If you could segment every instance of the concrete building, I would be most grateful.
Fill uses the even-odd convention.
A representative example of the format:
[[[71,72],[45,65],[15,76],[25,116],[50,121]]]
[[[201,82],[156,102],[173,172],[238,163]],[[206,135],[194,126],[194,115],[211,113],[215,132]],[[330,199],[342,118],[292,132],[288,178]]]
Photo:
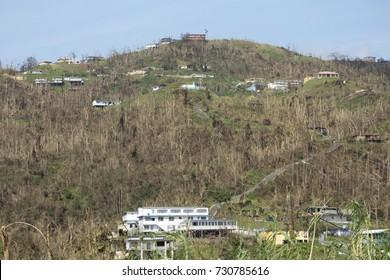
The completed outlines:
[[[181,89],[188,90],[198,90],[202,89],[202,87],[198,85],[194,84],[196,83],[194,82],[191,84],[185,84],[181,86]]]
[[[344,215],[339,208],[333,207],[329,207],[325,205],[321,206],[311,206],[305,210],[307,213],[312,216],[317,215],[320,217],[320,220],[336,224],[344,224],[349,223],[347,216]]]
[[[187,33],[182,36],[182,37],[184,41],[206,41],[206,34],[191,34]]]
[[[204,231],[233,230],[237,229],[236,221],[228,219],[220,219],[218,220],[210,219],[208,208],[202,207],[152,207],[148,208],[138,208],[138,211],[131,211],[125,212],[122,216],[123,225],[119,228],[131,235],[137,234],[170,232],[183,231]]]
[[[288,89],[288,82],[282,81],[276,81],[272,83],[268,83],[267,85],[268,89],[276,90],[280,90],[284,91]]]
[[[335,72],[327,71],[321,71],[323,72],[318,72],[317,74],[317,78],[339,78],[339,73]]]
[[[146,45],[146,49],[150,50],[151,49],[158,49],[158,47],[159,45],[155,43],[151,43],[153,44],[148,44]]]
[[[167,45],[173,42],[173,39],[169,37],[165,37],[167,38],[163,38],[161,39],[159,44],[162,45]]]
[[[376,57],[370,56],[366,56],[368,57],[364,57],[362,60],[366,62],[375,62],[376,61]]]
[[[101,61],[102,61],[105,59],[101,56],[86,56],[85,58],[84,56],[83,62],[86,64],[91,64]]]
[[[111,241],[115,248],[117,258],[121,258],[131,251],[136,254],[137,258],[143,259],[147,259],[157,255],[164,259],[172,259],[174,254],[176,237],[174,233],[189,235],[195,237],[211,237],[224,236],[229,232],[238,231],[237,221],[229,219],[210,219],[209,214],[209,209],[204,207],[143,207],[136,210],[123,213],[122,218],[122,223],[118,227],[118,233],[113,233]],[[124,241],[124,252],[120,249]]]

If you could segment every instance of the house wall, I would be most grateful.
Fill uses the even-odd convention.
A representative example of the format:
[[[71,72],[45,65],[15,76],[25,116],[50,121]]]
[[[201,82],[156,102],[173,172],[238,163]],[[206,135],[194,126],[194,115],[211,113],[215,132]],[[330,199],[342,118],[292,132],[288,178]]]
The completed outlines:
[[[137,212],[133,211],[126,212],[122,217],[122,221],[129,226],[133,225],[137,223],[139,228],[139,232],[143,233],[165,231],[167,232],[172,231],[179,231],[188,229],[189,225],[188,221],[195,219],[200,220],[206,220],[209,216],[208,208],[188,207],[160,207],[156,208],[139,208]]]
[[[339,76],[339,74],[335,72],[331,72],[325,71],[323,72],[319,72],[317,75],[318,78],[338,78]]]

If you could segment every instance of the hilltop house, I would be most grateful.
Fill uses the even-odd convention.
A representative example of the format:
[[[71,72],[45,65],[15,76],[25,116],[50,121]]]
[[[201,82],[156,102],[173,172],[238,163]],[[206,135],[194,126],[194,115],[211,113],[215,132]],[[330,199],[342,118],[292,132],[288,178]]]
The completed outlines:
[[[40,66],[45,65],[49,65],[53,63],[50,61],[42,61],[37,64]]]
[[[366,56],[368,57],[364,57],[362,60],[365,62],[375,62],[376,61],[376,57],[370,56]]]
[[[158,49],[158,47],[159,45],[155,43],[150,43],[152,44],[148,44],[146,45],[146,49]]]
[[[185,41],[204,41],[202,42],[206,41],[206,34],[191,34],[187,33],[183,35],[182,38]]]
[[[308,76],[304,78],[303,84],[307,83],[309,81],[314,79],[329,78],[339,78],[339,73],[335,72],[327,71],[323,71],[319,72],[313,76]]]
[[[65,57],[60,57],[57,59],[57,63],[66,63],[70,64],[72,62],[72,58],[70,57],[69,57],[63,56]]]
[[[316,76],[318,77],[316,78],[339,78],[339,73],[335,72],[327,71],[321,71],[323,72],[318,72]]]
[[[71,57],[63,56],[65,57],[60,57],[57,59],[57,63],[61,63],[74,64],[81,64],[81,61],[73,58]]]
[[[171,43],[172,41],[173,43],[173,39],[169,37],[165,37],[167,38],[162,38],[160,41],[160,45],[167,45]]]
[[[96,62],[98,62],[103,60],[105,59],[101,56],[85,56],[83,60],[85,64],[92,64]]]

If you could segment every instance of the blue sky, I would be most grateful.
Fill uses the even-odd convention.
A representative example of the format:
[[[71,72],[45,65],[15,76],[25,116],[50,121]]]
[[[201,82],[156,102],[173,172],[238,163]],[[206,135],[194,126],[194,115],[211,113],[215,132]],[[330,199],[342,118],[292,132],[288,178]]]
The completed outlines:
[[[390,0],[329,0],[325,1],[305,0],[175,0],[68,0],[61,1],[43,0],[0,0],[0,60],[3,66],[16,66],[32,55],[39,61],[46,60],[55,61],[58,56],[66,56],[73,52],[80,58],[85,55],[98,55],[107,56],[114,50],[118,51],[133,50],[144,47],[148,43],[156,43],[160,38],[167,37],[179,38],[182,33],[203,33],[207,29],[207,39],[241,39],[281,46],[306,54],[327,58],[330,53],[337,52],[347,55],[352,58],[370,55],[390,60]]]

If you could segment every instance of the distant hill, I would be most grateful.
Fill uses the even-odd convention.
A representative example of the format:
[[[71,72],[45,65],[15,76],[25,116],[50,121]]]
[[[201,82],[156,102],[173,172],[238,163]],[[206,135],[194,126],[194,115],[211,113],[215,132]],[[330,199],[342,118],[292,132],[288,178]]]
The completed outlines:
[[[372,63],[360,61],[327,61],[312,57],[305,56],[293,51],[284,48],[252,42],[239,40],[211,40],[213,41],[188,43],[179,41],[162,46],[158,49],[146,50],[114,55],[109,59],[110,66],[125,70],[139,69],[145,67],[160,67],[166,70],[174,70],[181,66],[189,66],[196,71],[206,70],[223,75],[229,75],[241,77],[260,77],[268,79],[302,79],[306,76],[310,76],[325,70],[339,72],[341,79],[350,79],[360,83],[382,84],[387,82],[390,72],[390,63]]]

